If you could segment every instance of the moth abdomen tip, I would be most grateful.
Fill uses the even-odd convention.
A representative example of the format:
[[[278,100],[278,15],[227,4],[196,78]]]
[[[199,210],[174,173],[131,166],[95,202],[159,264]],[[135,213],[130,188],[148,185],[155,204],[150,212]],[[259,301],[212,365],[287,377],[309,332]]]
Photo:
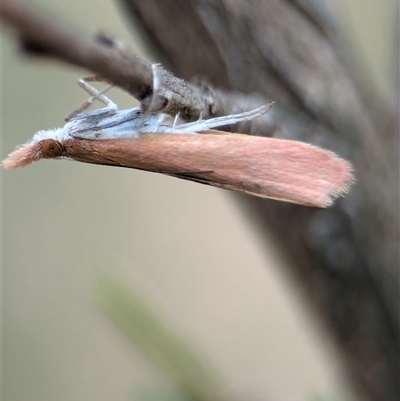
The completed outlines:
[[[26,166],[38,160],[42,157],[41,152],[39,148],[37,143],[29,143],[17,149],[13,152],[9,154],[7,158],[3,160],[2,164],[5,169],[12,169]]]

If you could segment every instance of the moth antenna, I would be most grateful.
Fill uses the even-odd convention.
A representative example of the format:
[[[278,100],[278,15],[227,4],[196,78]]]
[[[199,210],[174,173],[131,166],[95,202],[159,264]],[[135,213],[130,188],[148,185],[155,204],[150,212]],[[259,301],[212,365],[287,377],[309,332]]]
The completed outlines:
[[[108,108],[118,110],[118,108],[116,104],[109,98],[102,93],[105,92],[114,86],[115,85],[109,85],[102,91],[100,91],[95,88],[85,81],[85,79],[81,79],[78,81],[78,85],[90,95],[101,102],[102,103]]]
[[[70,121],[89,107],[94,101],[94,100],[98,100],[104,104],[112,110],[118,110],[117,105],[113,102],[106,96],[103,95],[115,85],[111,84],[107,85],[103,90],[99,91],[89,84],[88,84],[87,80],[83,78],[78,81],[78,85],[88,93],[92,96],[88,98],[88,99],[75,109],[64,119],[66,122]]]

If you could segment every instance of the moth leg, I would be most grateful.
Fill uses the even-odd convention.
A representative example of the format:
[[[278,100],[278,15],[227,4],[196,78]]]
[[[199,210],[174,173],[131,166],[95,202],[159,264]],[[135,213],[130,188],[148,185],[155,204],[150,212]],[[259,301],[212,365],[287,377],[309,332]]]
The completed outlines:
[[[193,122],[180,125],[174,128],[175,132],[179,133],[183,133],[198,132],[220,127],[221,126],[235,124],[242,121],[246,121],[260,116],[264,114],[271,109],[272,101],[268,104],[260,107],[246,112],[219,117],[213,118],[206,120],[200,120]]]
[[[172,130],[176,127],[179,119],[180,113],[178,112],[175,116],[174,120],[172,124],[171,129]]]
[[[94,76],[78,80],[78,85],[83,89],[92,96],[88,98],[88,99],[70,113],[65,119],[65,121],[69,121],[79,114],[85,110],[96,100],[98,100],[104,104],[105,104],[106,108],[112,110],[118,110],[117,105],[113,102],[106,96],[103,94],[115,85],[110,84],[106,86],[103,90],[99,91],[88,83],[87,81],[104,81],[98,77]]]
[[[146,115],[163,112],[167,99],[160,93],[162,88],[162,77],[159,71],[161,70],[160,64],[153,63],[151,66],[152,70],[153,82],[152,94],[151,96],[150,103],[145,107],[145,111],[144,115]]]

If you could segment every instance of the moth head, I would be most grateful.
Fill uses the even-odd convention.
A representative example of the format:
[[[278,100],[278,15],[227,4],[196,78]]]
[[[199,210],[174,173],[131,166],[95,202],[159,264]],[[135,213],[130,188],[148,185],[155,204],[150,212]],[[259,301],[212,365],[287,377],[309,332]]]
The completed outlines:
[[[60,156],[61,156],[63,149],[61,142],[58,141],[53,139],[45,139],[45,140],[41,142],[41,149],[43,154],[43,158],[56,158]]]

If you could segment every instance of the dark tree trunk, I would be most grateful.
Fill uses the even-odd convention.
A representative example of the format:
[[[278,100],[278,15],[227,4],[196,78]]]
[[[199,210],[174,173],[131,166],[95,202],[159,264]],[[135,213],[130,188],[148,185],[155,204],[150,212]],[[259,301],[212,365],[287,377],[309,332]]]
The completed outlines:
[[[325,211],[247,197],[240,200],[266,229],[272,229],[283,251],[293,259],[292,272],[300,278],[306,292],[336,337],[355,383],[370,400],[395,401],[399,400],[399,281],[398,182],[397,105],[369,95],[360,72],[350,64],[349,50],[344,46],[337,18],[327,1],[315,0],[162,0],[119,0],[127,14],[146,31],[151,44],[159,53],[160,61],[175,74],[188,80],[198,75],[205,76],[214,85],[247,93],[257,92],[277,102],[274,108],[277,120],[274,136],[311,142],[333,150],[353,163],[357,182],[348,196]]]

